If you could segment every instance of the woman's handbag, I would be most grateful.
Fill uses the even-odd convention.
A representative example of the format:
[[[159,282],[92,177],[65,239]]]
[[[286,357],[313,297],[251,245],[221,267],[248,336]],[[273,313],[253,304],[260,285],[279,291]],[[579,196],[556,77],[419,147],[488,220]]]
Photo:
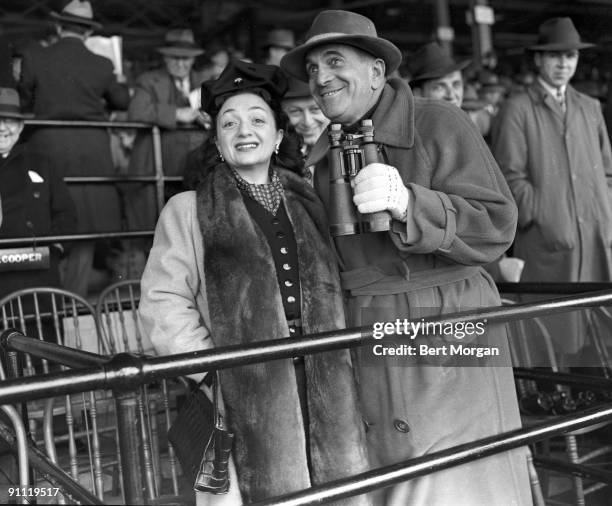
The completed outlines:
[[[227,493],[229,486],[229,474],[228,465],[234,435],[226,429],[224,420],[218,409],[219,394],[218,374],[214,371],[212,388],[213,394],[213,403],[200,388],[201,382],[183,405],[168,432],[168,438],[174,449],[185,475],[194,485],[194,490],[216,494],[222,494]]]

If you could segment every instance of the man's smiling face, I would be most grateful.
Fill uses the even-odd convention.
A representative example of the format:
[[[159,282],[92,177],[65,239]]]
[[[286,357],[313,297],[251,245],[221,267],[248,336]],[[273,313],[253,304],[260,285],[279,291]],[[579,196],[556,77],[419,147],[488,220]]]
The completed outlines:
[[[351,125],[358,121],[369,110],[374,106],[378,98],[380,89],[384,83],[385,66],[383,61],[360,50],[343,44],[327,44],[315,48],[307,54],[305,63],[311,92],[322,111],[332,122]]]

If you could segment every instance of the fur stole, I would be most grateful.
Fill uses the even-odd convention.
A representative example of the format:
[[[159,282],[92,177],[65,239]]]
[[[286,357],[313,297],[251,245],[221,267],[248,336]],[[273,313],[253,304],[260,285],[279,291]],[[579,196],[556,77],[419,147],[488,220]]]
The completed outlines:
[[[252,502],[296,491],[368,470],[368,464],[364,430],[358,407],[349,350],[305,356],[305,366],[310,427],[304,428],[299,401],[294,365],[290,359],[272,361],[220,371],[221,385],[229,427],[235,434],[233,453],[238,473],[240,490],[245,501]],[[271,250],[262,232],[251,218],[228,167],[220,163],[197,188],[197,211],[204,244],[204,271],[211,323],[211,335],[216,347],[244,344],[286,337],[289,333],[285,318]],[[278,169],[284,189],[284,201],[296,238],[302,299],[301,316],[304,333],[313,333],[343,328],[344,316],[336,260],[329,246],[327,223],[322,205],[313,190],[298,175]],[[309,430],[312,474],[308,470],[305,430]],[[367,496],[350,498],[347,504],[369,504]]]

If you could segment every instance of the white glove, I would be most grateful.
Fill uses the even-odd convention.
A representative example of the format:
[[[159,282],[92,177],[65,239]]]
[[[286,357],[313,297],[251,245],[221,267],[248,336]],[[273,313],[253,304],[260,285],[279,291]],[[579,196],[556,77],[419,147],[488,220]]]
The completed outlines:
[[[409,200],[409,192],[402,180],[396,168],[382,163],[372,163],[362,168],[352,182],[354,193],[353,200],[360,213],[370,213],[388,210],[393,218],[406,223]]]

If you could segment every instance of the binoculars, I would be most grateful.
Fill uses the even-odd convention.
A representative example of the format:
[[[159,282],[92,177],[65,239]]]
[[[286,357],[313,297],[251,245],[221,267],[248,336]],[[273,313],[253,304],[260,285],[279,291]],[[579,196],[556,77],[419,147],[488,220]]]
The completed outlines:
[[[383,211],[372,213],[360,214],[353,202],[353,191],[351,183],[361,168],[369,164],[382,161],[376,144],[374,140],[374,127],[371,119],[362,120],[358,133],[343,133],[341,124],[331,124],[328,133],[330,147],[328,155],[330,184],[329,205],[329,212],[330,232],[332,236],[352,235],[363,233],[390,231],[392,218],[388,211]]]

